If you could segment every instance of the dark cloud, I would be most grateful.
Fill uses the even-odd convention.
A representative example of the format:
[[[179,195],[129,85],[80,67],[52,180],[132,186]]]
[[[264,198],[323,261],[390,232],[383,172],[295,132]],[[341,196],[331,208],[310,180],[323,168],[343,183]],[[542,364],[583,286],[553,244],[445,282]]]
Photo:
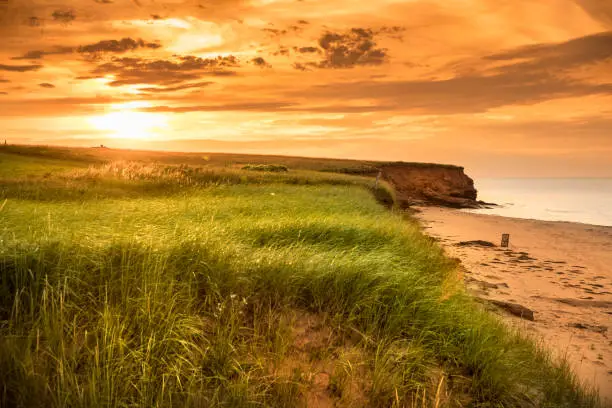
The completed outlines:
[[[290,55],[290,50],[288,47],[284,46],[280,46],[278,50],[272,53],[273,56],[286,56]]]
[[[486,56],[485,60],[506,61],[510,63],[497,69],[500,71],[509,72],[542,71],[550,72],[557,71],[565,71],[582,66],[607,61],[612,61],[612,31],[581,37],[560,43],[536,44]]]
[[[399,40],[403,40],[403,33],[407,30],[403,27],[399,26],[383,26],[383,27],[377,30],[376,33],[387,37],[392,38]]]
[[[234,71],[210,71],[205,74],[211,76],[225,77],[230,76],[234,76],[238,75],[238,73]]]
[[[303,53],[315,53],[320,52],[320,49],[316,47],[308,46],[304,47],[294,47],[294,49],[296,52]]]
[[[140,48],[158,49],[162,46],[157,43],[146,42],[141,39],[134,39],[127,37],[120,40],[104,40],[96,43],[78,47],[77,51],[81,53],[122,53]]]
[[[42,59],[48,55],[54,55],[69,54],[74,51],[72,47],[56,47],[55,50],[48,51],[44,51],[40,50],[30,51],[21,56],[11,58],[14,60],[33,60]]]
[[[575,0],[578,5],[579,5],[588,13],[594,18],[600,22],[605,24],[608,28],[612,28],[612,3],[608,0]]]
[[[301,71],[311,71],[316,68],[319,67],[319,64],[314,62],[310,62],[302,63],[297,62],[292,65],[294,69]]]
[[[56,87],[52,84],[48,83],[40,83],[39,86],[43,88],[54,88]]]
[[[280,36],[284,35],[288,33],[288,30],[284,29],[265,28],[263,28],[262,31],[266,32],[274,36]]]
[[[297,24],[298,22],[298,24],[307,25],[309,24],[309,22],[305,20],[298,20]]]
[[[73,10],[55,10],[51,15],[54,21],[56,21],[60,22],[64,24],[68,24],[76,19],[76,16]]]
[[[35,71],[40,69],[44,66],[42,65],[8,65],[0,64],[0,71],[21,72]]]
[[[378,65],[382,64],[388,60],[387,49],[379,47],[375,38],[380,31],[375,31],[371,29],[361,28],[355,28],[343,33],[331,32],[326,32],[319,39],[318,43],[322,53],[324,54],[324,59],[316,62],[311,61],[306,63],[298,62],[294,64],[294,68],[301,70],[308,70],[312,68],[352,68],[357,66]],[[299,52],[313,52],[317,51],[317,47],[301,47]]]
[[[30,16],[25,20],[25,24],[31,27],[36,28],[43,27],[45,24],[45,19],[37,17],[38,16]]]
[[[250,62],[254,65],[263,68],[271,68],[271,65],[265,61],[265,59],[261,57],[254,57]]]
[[[114,2],[111,0],[92,0],[95,2],[101,4],[111,4]]]
[[[205,59],[192,56],[182,56],[172,60],[149,60],[138,58],[115,58],[110,62],[98,66],[92,73],[96,75],[115,75],[116,79],[108,85],[115,86],[120,86],[134,84],[144,84],[175,85],[187,81],[196,80],[203,76],[230,76],[236,73],[227,69],[239,67],[239,61],[233,56],[210,58]]]
[[[11,58],[14,60],[32,60],[41,59],[49,55],[56,55],[69,54],[75,51],[79,53],[86,54],[115,53],[123,53],[141,48],[156,49],[161,48],[160,44],[152,42],[146,42],[141,39],[134,39],[127,37],[120,40],[103,40],[96,43],[80,46],[75,49],[72,47],[59,46],[52,50],[38,50],[30,51],[23,55]]]
[[[311,100],[325,100],[331,97],[341,97],[347,100],[368,98],[377,100],[379,104],[395,106],[400,110],[436,114],[471,113],[484,112],[489,109],[509,105],[531,104],[558,98],[603,94],[612,95],[612,84],[590,84],[547,73],[503,72],[496,75],[473,74],[442,80],[398,81],[368,81],[345,83],[337,83],[314,87],[292,95],[301,97],[306,96]]]
[[[8,95],[8,93],[3,91],[0,91],[0,95]]]
[[[142,92],[156,93],[171,92],[188,89],[207,87],[215,82],[206,81],[208,82],[201,82],[197,83],[185,84],[177,86],[169,87],[156,87],[140,88],[139,90]]]
[[[510,50],[485,56],[476,60],[462,61],[452,66],[464,67],[455,71],[455,77],[441,80],[381,81],[376,80],[330,84],[305,90],[301,96],[308,95],[309,99],[318,100],[340,96],[346,100],[368,98],[376,99],[380,104],[396,106],[398,110],[443,114],[482,112],[501,106],[531,104],[553,99],[594,95],[612,95],[612,83],[594,83],[594,78],[582,79],[573,74],[586,66],[594,64],[612,64],[612,32],[605,32],[558,43],[539,44]],[[320,39],[321,46],[330,48],[338,39],[337,35],[328,34]],[[321,63],[294,63],[295,69],[308,70],[317,68]],[[367,33],[359,32],[359,38],[367,38]]]
[[[9,80],[0,78],[0,83],[7,83],[11,82]]]

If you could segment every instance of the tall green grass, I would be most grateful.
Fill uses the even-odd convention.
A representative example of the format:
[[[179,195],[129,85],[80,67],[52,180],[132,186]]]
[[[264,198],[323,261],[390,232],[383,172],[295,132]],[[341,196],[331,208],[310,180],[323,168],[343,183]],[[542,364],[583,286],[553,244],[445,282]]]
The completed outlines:
[[[456,265],[410,220],[383,207],[372,195],[371,186],[359,177],[293,172],[274,174],[233,170],[197,170],[187,167],[152,167],[122,163],[76,171],[56,177],[34,180],[26,190],[3,183],[4,205],[0,213],[0,407],[96,407],[100,406],[161,407],[267,406],[296,407],[317,403],[323,406],[416,407],[466,406],[487,407],[598,407],[596,395],[580,387],[567,367],[555,362],[532,342],[510,331],[471,300],[456,281]],[[61,193],[72,184],[88,187],[84,194]]]
[[[28,173],[27,177],[13,176],[12,172],[0,173],[2,180],[0,184],[0,197],[44,201],[71,200],[84,200],[113,197],[122,197],[163,196],[177,193],[184,194],[197,188],[233,185],[262,185],[276,183],[295,185],[349,185],[369,189],[380,202],[389,207],[395,204],[395,195],[391,186],[385,182],[375,184],[374,180],[364,177],[327,173],[305,170],[296,170],[289,172],[257,172],[228,167],[225,168],[133,162],[114,162],[42,175]],[[27,164],[20,169],[24,173],[32,170]]]

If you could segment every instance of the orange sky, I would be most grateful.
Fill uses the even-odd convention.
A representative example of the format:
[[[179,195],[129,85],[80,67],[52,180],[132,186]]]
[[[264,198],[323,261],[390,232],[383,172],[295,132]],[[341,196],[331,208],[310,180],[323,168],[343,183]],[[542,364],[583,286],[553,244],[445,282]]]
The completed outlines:
[[[112,147],[182,150],[244,152],[391,160],[446,162],[463,165],[475,176],[612,176],[612,1],[596,0],[192,0],[76,0],[61,2],[46,0],[0,0],[0,130],[9,142],[91,146],[102,143]]]

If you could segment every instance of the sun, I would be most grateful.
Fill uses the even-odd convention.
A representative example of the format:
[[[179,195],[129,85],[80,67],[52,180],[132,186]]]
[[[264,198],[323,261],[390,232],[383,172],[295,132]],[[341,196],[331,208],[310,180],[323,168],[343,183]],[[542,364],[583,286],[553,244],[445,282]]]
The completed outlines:
[[[109,132],[109,137],[125,139],[137,139],[141,140],[154,139],[157,135],[157,131],[168,126],[167,116],[162,114],[136,111],[133,109],[141,107],[130,104],[114,105],[115,111],[103,115],[90,118],[90,123],[95,129]]]

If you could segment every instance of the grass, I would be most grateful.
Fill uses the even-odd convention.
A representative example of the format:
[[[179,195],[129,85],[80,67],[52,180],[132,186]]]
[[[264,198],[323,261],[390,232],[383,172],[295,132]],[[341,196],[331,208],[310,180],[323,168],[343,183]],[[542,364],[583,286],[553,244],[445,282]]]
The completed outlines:
[[[27,176],[44,176],[48,177],[55,173],[78,168],[86,167],[90,164],[75,160],[65,160],[42,157],[28,157],[26,161],[22,156],[5,153],[0,148],[0,174],[10,176],[15,178],[19,178]]]
[[[580,386],[566,365],[554,361],[537,345],[505,327],[470,298],[457,280],[456,264],[404,214],[386,209],[375,197],[393,200],[387,186],[373,192],[371,178],[294,169],[286,173],[252,172],[233,168],[122,162],[96,165],[43,176],[14,176],[9,172],[0,172],[0,312],[0,407],[80,407],[97,406],[148,407],[298,407],[302,406],[375,407],[599,407],[596,394]],[[27,169],[31,159],[26,155],[14,155],[14,162]]]
[[[243,170],[259,171],[274,172],[287,172],[288,168],[284,165],[270,164],[249,164],[242,167]]]

